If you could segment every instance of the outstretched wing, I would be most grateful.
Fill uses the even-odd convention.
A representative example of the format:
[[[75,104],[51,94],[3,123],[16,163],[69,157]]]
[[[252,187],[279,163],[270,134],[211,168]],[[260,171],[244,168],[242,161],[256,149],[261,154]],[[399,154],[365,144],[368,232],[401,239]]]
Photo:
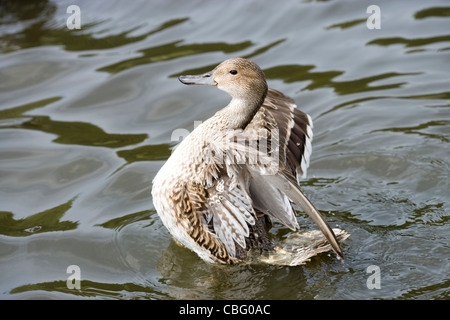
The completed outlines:
[[[183,226],[181,229],[186,231],[187,235],[202,248],[208,252],[213,259],[223,263],[233,263],[234,259],[229,253],[222,239],[217,236],[208,226],[210,222],[211,218],[208,205],[208,193],[203,184],[191,181],[184,185],[178,185],[174,188],[171,196],[172,200],[176,205],[173,208],[177,216],[177,223]]]
[[[208,223],[212,224],[215,234],[219,237],[226,247],[228,252],[232,257],[236,257],[236,243],[242,248],[246,250],[246,243],[245,238],[249,237],[249,226],[254,225],[256,216],[252,206],[252,202],[246,189],[244,180],[240,179],[239,183],[232,182],[228,176],[225,175],[216,180],[215,186],[208,189],[208,196],[207,201],[209,210]]]
[[[281,163],[294,175],[299,174],[302,178],[306,177],[307,170],[312,149],[311,143],[313,138],[313,131],[312,133],[313,124],[309,115],[299,110],[292,99],[273,89],[269,89],[265,100],[261,108],[255,116],[253,120],[245,130],[255,130],[263,125],[268,131],[275,127],[279,135],[279,158]]]
[[[304,113],[296,109],[291,99],[274,90],[269,89],[265,102],[248,126],[242,131],[231,132],[225,144],[219,142],[218,146],[210,145],[220,151],[220,146],[225,145],[225,163],[223,163],[222,172],[206,187],[200,184],[188,185],[184,192],[187,206],[184,210],[190,225],[189,235],[199,244],[219,260],[227,263],[234,262],[237,254],[237,246],[246,249],[246,239],[249,235],[251,226],[255,225],[256,210],[277,219],[292,229],[299,228],[290,201],[294,202],[306,212],[318,226],[338,254],[342,257],[342,252],[332,230],[318,211],[302,192],[296,180],[297,175],[305,176],[311,152],[312,126],[311,119]],[[272,169],[274,161],[277,165],[276,170]],[[238,163],[234,163],[231,159],[239,159]],[[261,145],[265,145],[266,150],[261,150]]]
[[[255,133],[261,135],[264,131],[268,131],[264,135],[272,138],[278,136],[277,140],[270,143],[270,156],[277,152],[279,168],[275,174],[262,174],[263,170],[254,166],[248,166],[251,175],[250,184],[251,197],[256,208],[269,215],[276,218],[292,229],[296,229],[298,225],[292,207],[288,204],[290,199],[307,213],[320,229],[339,256],[343,257],[341,249],[332,230],[319,212],[301,190],[296,180],[300,176],[305,177],[309,162],[309,158],[312,150],[311,146],[312,134],[312,122],[309,116],[297,109],[292,99],[273,89],[269,89],[264,103],[253,119],[244,131],[249,140],[258,139]]]
[[[312,121],[308,115],[297,109],[292,99],[273,89],[269,89],[263,105],[243,132],[247,140],[258,141],[258,147],[260,158],[264,154],[268,156],[272,169],[268,175],[286,174],[291,178],[301,176],[306,176],[306,171],[309,164],[309,158],[311,153],[312,127]],[[251,178],[249,188],[254,207],[260,211],[278,220],[293,230],[299,227],[288,196],[283,191],[267,181],[267,174],[269,170],[250,170]],[[260,146],[262,141],[265,146]]]

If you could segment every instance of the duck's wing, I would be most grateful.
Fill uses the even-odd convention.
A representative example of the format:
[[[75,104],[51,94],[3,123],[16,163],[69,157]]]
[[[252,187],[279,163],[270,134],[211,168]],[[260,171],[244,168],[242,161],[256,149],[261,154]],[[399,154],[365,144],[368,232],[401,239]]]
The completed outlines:
[[[224,263],[233,263],[234,259],[229,253],[225,245],[224,241],[215,234],[209,227],[211,220],[211,214],[209,208],[209,200],[208,191],[202,183],[191,181],[185,184],[177,184],[172,191],[171,197],[174,204],[172,208],[176,216],[178,225],[179,223],[190,238],[199,246],[209,252],[214,261]]]
[[[313,137],[313,123],[309,115],[299,110],[295,104],[294,100],[278,91],[273,89],[269,89],[265,100],[261,108],[252,121],[249,126],[254,128],[263,126],[272,131],[274,126],[278,131],[279,141],[279,160],[294,176],[298,175],[302,177],[306,177],[310,157],[312,150],[311,144]]]
[[[299,227],[289,199],[286,193],[267,181],[267,175],[277,175],[281,172],[291,180],[300,176],[305,177],[311,153],[312,127],[312,120],[307,114],[297,109],[294,100],[273,89],[269,89],[263,104],[243,133],[249,141],[257,141],[259,151],[269,159],[264,163],[270,170],[264,170],[266,174],[260,175],[258,170],[252,172],[252,177],[250,181],[250,192],[255,208],[275,218],[293,230]]]
[[[248,126],[243,130],[248,140],[254,140],[263,141],[268,151],[268,156],[272,158],[272,164],[276,161],[277,171],[271,170],[268,175],[265,165],[248,165],[251,176],[250,183],[251,197],[255,208],[279,220],[292,229],[296,229],[298,225],[292,207],[288,204],[290,199],[307,213],[318,226],[338,255],[342,257],[342,251],[332,230],[319,212],[301,190],[296,178],[300,176],[306,176],[306,171],[309,164],[309,158],[311,153],[312,127],[312,122],[310,117],[296,108],[294,101],[290,98],[275,90],[269,89],[267,96],[262,106]]]
[[[220,263],[233,263],[245,257],[245,251],[251,247],[253,242],[258,243],[263,234],[258,234],[258,240],[253,241],[257,218],[249,192],[249,184],[250,174],[244,164],[249,163],[249,159],[255,154],[254,149],[247,153],[245,148],[240,149],[241,144],[235,143],[234,139],[242,139],[242,130],[226,132],[223,137],[221,132],[215,136],[211,136],[205,151],[198,159],[199,163],[196,175],[189,182],[175,185],[173,192],[172,202],[176,204],[173,209],[177,216],[177,222],[182,225],[188,236],[198,245],[210,253],[210,258]]]
[[[246,240],[250,235],[250,231],[249,227],[255,225],[256,215],[252,206],[252,203],[247,190],[244,177],[241,176],[238,183],[232,182],[228,176],[224,175],[216,180],[215,185],[207,190],[207,203],[209,210],[206,222],[222,242],[225,246],[229,254],[233,257],[237,257],[237,251],[236,244],[240,246],[242,249],[246,249]]]

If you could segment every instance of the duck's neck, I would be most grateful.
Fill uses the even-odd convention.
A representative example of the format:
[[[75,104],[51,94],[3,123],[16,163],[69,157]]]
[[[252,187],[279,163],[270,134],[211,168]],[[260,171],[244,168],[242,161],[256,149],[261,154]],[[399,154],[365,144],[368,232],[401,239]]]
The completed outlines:
[[[265,98],[265,94],[259,98],[253,99],[248,98],[248,99],[233,98],[228,105],[216,114],[220,116],[224,119],[223,123],[226,125],[226,129],[244,129],[250,123],[257,112],[262,105]]]

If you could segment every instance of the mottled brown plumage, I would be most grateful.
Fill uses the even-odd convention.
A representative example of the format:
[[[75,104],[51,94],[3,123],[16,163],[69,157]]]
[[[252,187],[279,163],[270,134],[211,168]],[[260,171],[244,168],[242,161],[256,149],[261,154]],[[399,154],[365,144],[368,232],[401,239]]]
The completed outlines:
[[[297,109],[292,99],[273,89],[268,89],[263,72],[257,65],[247,59],[235,58],[223,62],[211,72],[197,76],[181,76],[180,81],[186,84],[210,84],[229,93],[233,97],[229,105],[204,122],[182,141],[154,179],[152,193],[155,207],[164,224],[179,243],[194,251],[203,259],[210,262],[233,263],[246,259],[248,250],[252,248],[268,249],[272,246],[264,228],[270,223],[270,218],[274,218],[294,230],[299,227],[291,204],[292,200],[305,211],[319,227],[336,252],[342,257],[341,250],[333,232],[320,214],[302,192],[297,182],[297,176],[305,176],[311,150],[312,122],[309,116]]]

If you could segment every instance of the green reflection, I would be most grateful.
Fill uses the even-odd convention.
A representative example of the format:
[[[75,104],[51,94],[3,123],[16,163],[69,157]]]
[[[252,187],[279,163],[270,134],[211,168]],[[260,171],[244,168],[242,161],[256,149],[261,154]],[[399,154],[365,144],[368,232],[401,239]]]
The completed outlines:
[[[413,75],[417,75],[421,73],[402,73],[392,72],[375,75],[359,79],[347,81],[335,81],[332,79],[345,73],[342,71],[335,71],[315,72],[311,71],[316,67],[312,65],[284,65],[263,70],[268,79],[280,79],[287,83],[290,83],[302,81],[311,81],[311,83],[304,88],[307,90],[312,90],[320,88],[333,88],[335,92],[341,95],[378,90],[392,89],[397,88],[405,84],[404,82],[375,86],[370,84],[373,82],[399,76]]]
[[[167,296],[158,291],[154,290],[152,286],[146,285],[141,285],[134,283],[104,283],[81,279],[80,283],[81,289],[69,289],[67,286],[67,280],[61,280],[24,285],[14,288],[8,293],[12,294],[16,294],[34,291],[41,291],[63,293],[83,297],[98,297],[105,296],[111,298],[126,299],[130,299],[130,294],[137,298],[141,295],[148,298],[158,299],[167,298]]]
[[[374,132],[399,132],[407,134],[416,134],[430,138],[439,140],[443,142],[450,142],[450,140],[443,134],[435,134],[427,133],[423,132],[423,130],[434,127],[441,127],[444,129],[449,128],[450,124],[450,121],[441,120],[439,121],[429,121],[429,122],[410,127],[399,127],[387,128],[371,131]]]
[[[25,22],[22,30],[12,33],[5,33],[0,38],[0,48],[5,52],[13,51],[26,48],[49,45],[62,45],[67,51],[98,50],[118,47],[143,40],[149,36],[180,24],[188,20],[190,18],[182,18],[170,20],[163,23],[147,33],[137,36],[129,36],[140,27],[135,27],[115,35],[111,35],[103,37],[96,36],[87,32],[93,27],[102,23],[102,21],[90,23],[84,23],[81,30],[69,30],[65,25],[61,27],[56,28],[48,22],[53,21],[56,11],[56,7],[53,3],[46,1],[28,1],[4,0],[0,2],[0,26],[16,23],[18,21]]]
[[[251,53],[247,55],[243,56],[243,58],[249,59],[253,57],[264,53],[268,51],[272,48],[282,43],[287,40],[284,38],[279,40],[278,40],[271,43],[267,45],[262,47],[255,50]]]
[[[97,225],[105,228],[112,229],[119,231],[120,230],[124,227],[132,223],[139,222],[137,221],[149,220],[152,213],[155,213],[155,211],[148,210],[144,210],[139,212],[130,214],[117,218],[109,220],[101,224]]]
[[[169,21],[164,23],[160,26],[153,30],[144,34],[137,36],[128,36],[140,27],[135,27],[129,30],[127,30],[116,35],[112,35],[101,38],[95,37],[91,34],[78,33],[76,30],[68,30],[66,27],[58,29],[48,30],[44,30],[44,41],[39,45],[64,45],[66,50],[71,51],[94,50],[108,49],[112,48],[119,47],[146,39],[148,36],[179,24],[189,19],[187,18],[182,18]],[[93,24],[91,25],[83,25],[83,30],[86,30],[97,24]]]
[[[35,116],[33,119],[20,125],[19,127],[27,129],[38,130],[49,133],[56,134],[58,137],[52,141],[63,144],[72,144],[90,146],[96,146],[112,148],[117,148],[136,144],[142,142],[147,138],[147,134],[110,134],[106,133],[101,129],[91,124],[82,122],[73,122],[53,121],[47,116]]]
[[[446,91],[448,92],[443,92],[427,94],[419,95],[405,96],[400,98],[411,99],[417,99],[430,100],[437,99],[450,100],[450,91]]]
[[[353,20],[346,22],[335,24],[325,28],[327,29],[327,30],[335,28],[345,29],[361,24],[365,23],[368,20],[366,19],[355,19],[357,20]]]
[[[204,73],[210,71],[216,67],[221,61],[218,61],[213,64],[207,65],[199,68],[187,69],[184,70],[178,73],[170,75],[169,77],[177,77],[181,75],[192,74],[199,74]],[[249,59],[253,57],[264,53],[268,51],[272,48],[284,42],[287,39],[281,39],[270,43],[260,48],[255,49],[254,51],[247,55],[241,57]],[[247,41],[248,44],[249,42],[252,46],[251,42]]]
[[[397,299],[406,300],[429,300],[430,295],[433,300],[449,300],[450,296],[448,288],[450,287],[450,278],[439,283],[430,284],[419,287],[414,287],[401,294]]]
[[[190,44],[180,45],[181,41],[175,41],[170,43],[155,47],[140,50],[143,56],[136,58],[125,60],[102,68],[97,71],[105,71],[111,73],[117,73],[130,68],[140,65],[175,59],[181,57],[198,54],[220,51],[226,53],[230,53],[244,50],[254,45],[251,41],[246,41],[234,44],[230,44],[221,42],[214,43]],[[244,57],[249,58],[263,53],[285,41],[287,39],[280,39],[255,50]],[[178,74],[169,76],[174,77],[183,74],[192,74],[206,72],[214,68],[217,64],[206,66],[201,69],[196,69],[186,70]]]
[[[331,186],[329,185],[337,184],[343,181],[345,179],[341,177],[335,178],[330,178],[318,177],[320,178],[312,177],[314,178],[309,178],[309,179],[302,182],[302,185],[305,186],[320,188],[325,188]]]
[[[336,71],[314,72],[310,71],[316,67],[313,65],[283,65],[265,69],[264,71],[266,78],[271,79],[280,79],[287,83],[290,83],[302,81],[313,81],[307,88],[311,90],[322,87],[330,87],[332,83],[332,79],[344,73],[343,71]]]
[[[375,85],[369,85],[373,82],[390,78],[402,76],[419,75],[422,73],[405,73],[390,72],[376,75],[351,81],[333,82],[333,86],[335,90],[338,94],[348,94],[361,92],[365,92],[377,90],[382,90],[399,88],[407,82],[402,82],[390,84],[374,86]]]
[[[417,19],[423,19],[433,17],[450,17],[450,7],[431,7],[433,8],[429,8],[421,10],[415,13],[414,17]]]
[[[32,116],[31,120],[25,121],[17,125],[6,125],[5,128],[20,128],[41,131],[57,135],[58,137],[52,141],[63,144],[73,144],[89,146],[98,146],[112,148],[122,147],[139,143],[145,140],[149,136],[146,134],[108,134],[98,127],[89,123],[81,122],[75,122],[55,121],[47,116]],[[0,111],[0,119],[30,118],[30,116],[23,115],[25,112],[45,106],[61,99],[61,97],[56,97],[45,99],[28,104]]]
[[[111,73],[117,73],[126,69],[140,65],[163,61],[171,60],[180,57],[204,53],[218,51],[228,53],[242,50],[252,45],[252,42],[246,41],[235,44],[229,44],[222,42],[213,43],[193,44],[179,45],[183,41],[176,41],[166,44],[160,46],[139,50],[144,55],[141,57],[125,60],[118,63],[107,66],[100,69],[97,71],[105,71]]]
[[[128,150],[121,150],[117,152],[118,156],[124,159],[129,163],[132,163],[138,161],[153,161],[166,160],[170,157],[172,150],[173,145],[169,144],[161,144],[157,145],[151,145],[138,147],[134,149]]]
[[[0,119],[10,119],[24,117],[24,113],[34,109],[40,108],[50,104],[54,102],[58,101],[63,98],[61,97],[54,97],[50,98],[37,101],[27,104],[12,108],[8,109],[0,110]]]
[[[63,231],[75,229],[78,225],[78,222],[66,221],[60,221],[63,216],[72,206],[74,199],[72,199],[67,202],[58,206],[33,215],[23,219],[15,220],[13,217],[13,213],[4,211],[0,211],[0,234],[8,236],[23,237],[38,233],[57,231]]]
[[[402,44],[407,47],[411,47],[424,46],[435,43],[444,42],[450,41],[450,35],[439,36],[426,38],[407,39],[402,37],[394,37],[378,39],[373,40],[367,43],[367,45],[374,45],[387,46],[391,45]]]
[[[446,100],[450,99],[450,92],[444,92],[440,93],[435,93],[422,95],[402,96],[383,96],[369,97],[351,100],[340,104],[334,107],[329,110],[324,112],[318,116],[318,118],[326,114],[330,113],[347,106],[355,106],[363,102],[374,100],[387,99],[409,99],[426,100],[441,99]],[[443,105],[443,107],[447,107],[447,105]]]

